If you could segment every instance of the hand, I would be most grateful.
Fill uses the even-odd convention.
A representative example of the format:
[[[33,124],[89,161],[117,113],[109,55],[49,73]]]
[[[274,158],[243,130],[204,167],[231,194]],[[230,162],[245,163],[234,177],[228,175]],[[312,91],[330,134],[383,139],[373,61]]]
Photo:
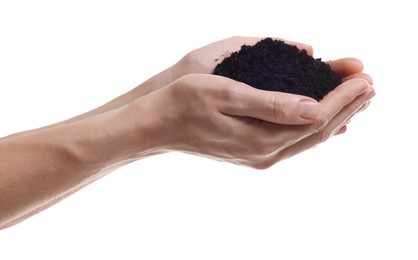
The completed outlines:
[[[236,36],[215,42],[200,48],[192,51],[186,55],[176,64],[173,67],[175,77],[174,80],[179,78],[185,75],[197,73],[212,74],[217,64],[219,64],[226,57],[230,54],[239,50],[244,45],[252,46],[264,38],[256,37],[244,37]],[[313,50],[311,46],[306,44],[284,40],[282,39],[274,38],[278,40],[282,40],[289,44],[297,46],[300,49],[306,50],[309,55],[313,55]]]
[[[178,79],[189,74],[212,74],[217,64],[218,64],[229,54],[239,50],[242,45],[253,45],[264,38],[257,37],[242,37],[236,36],[215,42],[192,51],[187,54],[178,62],[169,68],[159,73],[132,90],[102,107],[101,112],[125,105],[140,97],[169,85]],[[362,63],[356,59],[342,59],[340,62],[336,60],[336,66],[341,67],[345,66],[347,71],[351,71],[346,76],[361,72],[363,68]],[[307,50],[308,55],[313,55],[313,48],[309,45],[301,43],[284,40],[286,43],[294,45],[301,49]]]
[[[252,45],[264,38],[250,37],[231,37],[208,45],[192,51],[186,55],[177,63],[169,68],[159,73],[130,91],[99,107],[93,110],[64,122],[69,122],[81,119],[90,116],[95,115],[121,107],[126,105],[138,98],[169,85],[178,79],[186,75],[197,73],[211,74],[218,63],[220,63],[226,54],[238,51],[242,45]],[[343,59],[332,62],[331,67],[336,67],[337,70],[344,66],[346,71],[351,73],[344,74],[347,76],[360,73],[364,67],[358,59]],[[313,50],[311,46],[301,43],[293,42],[285,40],[285,42],[295,45],[300,49],[306,50],[309,55],[313,55]]]
[[[217,64],[218,64],[229,54],[240,50],[242,45],[253,45],[264,38],[257,37],[245,37],[235,36],[237,37],[232,37],[218,41],[197,49],[190,52],[174,65],[166,70],[156,75],[143,84],[138,87],[137,98],[141,96],[166,86],[185,75],[198,73],[199,74],[212,74]],[[300,49],[305,49],[309,55],[312,55],[313,51],[312,47],[306,44],[284,40],[286,43],[295,45]]]
[[[344,82],[328,95],[319,103],[308,97],[277,92],[263,91],[224,77],[209,75],[218,59],[226,51],[235,51],[243,44],[253,44],[259,39],[234,37],[207,46],[189,53],[179,63],[154,77],[137,88],[96,109],[74,118],[51,126],[25,132],[0,139],[0,157],[7,160],[0,160],[0,202],[2,206],[0,214],[0,229],[14,224],[46,208],[116,168],[139,158],[172,150],[196,154],[260,169],[266,168],[279,161],[299,153],[324,141],[334,134],[343,132],[347,123],[353,115],[366,107],[374,94],[371,78],[362,72],[364,66],[356,59],[343,59],[330,62],[332,69],[344,78]],[[305,46],[311,54],[312,48]]]
[[[215,67],[222,59],[227,54],[239,50],[243,44],[252,45],[263,38],[253,37],[232,37],[208,45],[192,51],[183,57],[178,63],[156,75],[132,90],[99,107],[85,113],[61,122],[52,125],[37,129],[38,130],[56,126],[61,124],[74,122],[78,120],[110,111],[127,105],[137,99],[173,83],[176,80],[185,75],[195,73],[200,73],[211,74]],[[349,59],[342,59],[330,62],[331,68],[346,80],[353,78],[364,78],[372,84],[371,78],[366,74],[362,73],[363,65],[358,59],[347,58]],[[312,47],[306,44],[288,41],[284,40],[288,43],[295,45],[300,49],[305,49],[310,56],[314,53]],[[13,135],[15,136],[32,132],[32,130]],[[344,132],[345,128],[344,126],[336,134]]]
[[[374,90],[365,78],[366,74],[359,74],[359,77],[347,80],[328,95],[319,104],[307,97],[283,93],[258,90],[247,85],[227,78],[212,75],[198,74],[191,74],[183,77],[166,87],[143,97],[134,102],[134,108],[129,114],[141,113],[141,118],[129,119],[137,122],[141,130],[145,125],[149,135],[150,148],[146,151],[161,152],[173,150],[202,155],[239,164],[261,169],[268,167],[279,161],[294,155],[312,147],[324,141],[341,129],[356,112],[374,96]],[[343,75],[352,72],[338,62],[334,62],[333,66]],[[305,116],[301,105],[305,100],[313,113]]]

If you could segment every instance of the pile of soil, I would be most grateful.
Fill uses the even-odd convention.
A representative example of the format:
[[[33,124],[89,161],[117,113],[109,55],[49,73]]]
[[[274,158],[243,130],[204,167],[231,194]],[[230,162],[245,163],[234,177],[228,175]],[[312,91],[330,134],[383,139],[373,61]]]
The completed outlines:
[[[331,70],[330,66],[319,59],[309,56],[305,50],[300,50],[295,46],[287,44],[283,41],[267,38],[260,41],[253,46],[243,45],[239,51],[232,53],[215,67],[213,74],[227,77],[242,82],[259,89],[284,92],[303,95],[311,97],[319,101],[329,92],[331,91],[341,83],[341,78]]]

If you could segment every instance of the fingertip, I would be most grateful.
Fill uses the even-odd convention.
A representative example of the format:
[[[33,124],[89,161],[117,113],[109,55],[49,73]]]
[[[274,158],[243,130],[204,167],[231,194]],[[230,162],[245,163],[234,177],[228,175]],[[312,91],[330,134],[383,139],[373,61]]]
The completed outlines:
[[[359,73],[363,71],[364,67],[363,63],[358,59],[354,58],[344,58],[336,60],[333,61],[329,61],[328,63],[333,71],[341,77],[343,78]]]
[[[347,132],[347,126],[345,125],[343,126],[339,129],[336,131],[334,135],[339,135],[343,134]]]
[[[344,82],[332,91],[327,94],[320,102],[323,107],[322,112],[326,113],[325,114],[326,118],[330,119],[334,117],[338,112],[358,98],[363,103],[371,98],[368,96],[372,94],[373,89],[365,79],[359,78],[355,78]]]
[[[365,73],[361,72],[359,73],[357,73],[344,78],[341,80],[344,82],[348,80],[356,78],[360,78],[364,79],[371,85],[373,85],[373,80],[371,76]]]
[[[348,91],[357,95],[360,95],[366,92],[366,91],[370,91],[372,88],[370,84],[367,79],[360,77],[356,77],[343,82],[340,86],[339,86],[334,90],[340,90],[343,88],[346,90],[344,91]]]

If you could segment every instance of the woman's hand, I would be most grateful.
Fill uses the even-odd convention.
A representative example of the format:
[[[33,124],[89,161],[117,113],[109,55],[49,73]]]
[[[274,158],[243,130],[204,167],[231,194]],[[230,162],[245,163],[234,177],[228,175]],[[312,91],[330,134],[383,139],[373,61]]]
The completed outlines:
[[[150,142],[150,149],[159,152],[174,150],[206,156],[256,168],[266,168],[279,161],[294,155],[312,147],[324,141],[344,127],[350,118],[369,101],[374,94],[374,90],[369,83],[365,74],[358,74],[358,77],[347,80],[328,95],[319,103],[312,99],[302,96],[283,93],[258,90],[242,83],[224,77],[202,74],[190,74],[183,77],[166,87],[136,100],[130,108],[129,115],[134,116],[128,120],[137,122],[138,132],[142,132],[146,129]],[[347,72],[344,66],[339,71],[342,75]],[[333,66],[339,67],[339,62],[334,62]]]
[[[182,58],[175,64],[167,69],[157,74],[135,88],[121,96],[99,108],[94,113],[102,112],[119,107],[127,104],[138,98],[169,85],[180,78],[189,74],[212,74],[216,66],[229,54],[239,50],[244,45],[253,45],[264,38],[256,37],[241,37],[237,36],[221,40],[191,51]],[[362,63],[356,59],[350,58],[335,61],[330,63],[333,70],[335,66],[337,72],[343,68],[345,72],[344,77],[356,74],[361,73],[363,69]],[[313,54],[313,48],[309,45],[301,43],[284,40],[286,43],[294,45],[300,49],[306,50],[309,56]]]
[[[235,36],[215,42],[192,51],[187,54],[178,62],[166,70],[161,72],[139,86],[138,87],[137,98],[141,96],[166,86],[178,79],[189,74],[212,74],[217,64],[218,64],[227,56],[231,53],[238,51],[244,45],[253,45],[264,38],[256,37],[245,37]],[[309,55],[312,55],[313,51],[312,47],[306,44],[283,40],[289,44],[295,45],[300,49],[306,50]]]
[[[174,74],[175,75],[174,80],[182,76],[195,73],[212,74],[217,64],[219,64],[226,57],[232,53],[240,50],[243,45],[247,45],[252,46],[264,38],[254,37],[244,37],[236,36],[215,42],[192,51],[183,57],[178,63],[173,66]],[[308,55],[313,55],[313,50],[311,46],[303,43],[293,42],[277,38],[275,39],[284,41],[289,44],[297,46],[299,49],[303,49],[307,51]]]
[[[253,45],[264,38],[254,37],[232,37],[218,41],[197,49],[190,52],[186,55],[178,62],[169,68],[157,74],[130,91],[99,107],[93,110],[68,120],[64,122],[70,122],[101,113],[124,106],[143,96],[165,87],[169,85],[180,78],[189,74],[211,74],[218,63],[220,63],[225,56],[240,49],[242,45]],[[363,71],[363,64],[356,59],[349,58],[335,61],[329,64],[336,71],[345,70],[344,77],[356,76]],[[313,55],[313,50],[310,45],[284,40],[287,43],[295,45],[300,49],[306,50],[309,55]],[[371,78],[366,75],[369,79]]]

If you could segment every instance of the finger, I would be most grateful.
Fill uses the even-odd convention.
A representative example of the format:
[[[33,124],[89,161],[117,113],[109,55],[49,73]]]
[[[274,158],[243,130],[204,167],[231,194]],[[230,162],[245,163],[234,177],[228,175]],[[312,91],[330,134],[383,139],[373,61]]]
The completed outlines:
[[[360,73],[353,74],[349,76],[342,79],[343,82],[348,80],[356,78],[360,78],[364,79],[371,85],[373,85],[373,80],[370,75],[367,74],[362,72],[358,72]]]
[[[319,114],[314,122],[303,126],[286,124],[276,125],[267,130],[271,131],[265,133],[269,138],[269,144],[274,145],[281,149],[288,147],[316,133],[325,131],[324,130],[333,119],[337,115],[348,106],[350,106],[351,112],[355,112],[356,105],[360,106],[372,97],[374,93],[373,89],[364,79],[353,79],[343,83],[330,93],[320,102],[321,104]],[[260,110],[257,118],[261,119],[262,115],[266,115],[268,113]],[[349,121],[344,121],[337,127],[340,128]],[[263,119],[267,121],[274,122],[272,119],[269,120]],[[357,103],[352,104],[355,100]],[[282,140],[288,140],[285,142]]]
[[[230,105],[226,106],[223,113],[235,116],[251,117],[278,124],[294,125],[307,124],[314,122],[320,111],[321,104],[314,99],[304,96],[279,92],[260,90],[236,81],[232,84],[234,89],[233,98],[234,102],[229,102]]]
[[[316,127],[319,130],[323,129],[333,118],[337,114],[345,107],[354,101],[358,97],[367,91],[373,90],[369,83],[365,80],[361,78],[355,78],[344,82],[335,89],[326,95],[323,100],[319,101],[322,105],[322,115],[318,119]],[[366,100],[361,103],[363,104]]]
[[[363,63],[359,60],[354,58],[344,58],[333,61],[329,61],[327,62],[330,66],[332,70],[342,78],[348,77],[348,76],[359,73],[363,71],[364,67]]]
[[[352,102],[338,113],[325,128],[321,131],[306,137],[298,142],[291,145],[284,149],[277,152],[276,154],[272,155],[270,159],[264,162],[265,167],[268,167],[278,162],[293,156],[314,147],[323,142],[333,135],[345,133],[347,129],[346,125],[350,122],[351,118],[362,109],[364,103],[368,103],[368,100],[374,96],[374,92],[373,88],[368,88],[363,94],[359,96]]]
[[[372,88],[364,93],[360,96],[355,99],[351,104],[347,106],[331,120],[331,122],[321,131],[305,139],[313,139],[312,142],[317,143],[313,145],[316,145],[324,142],[336,134],[342,129],[351,121],[352,117],[359,113],[360,110],[364,110],[369,102],[372,97],[374,96],[374,92]],[[312,141],[307,141],[309,143]]]
[[[347,126],[345,125],[339,129],[335,132],[335,135],[340,135],[346,133],[347,129]]]
[[[370,100],[366,102],[365,102],[356,113],[358,114],[359,113],[365,110],[370,104],[371,100]]]

